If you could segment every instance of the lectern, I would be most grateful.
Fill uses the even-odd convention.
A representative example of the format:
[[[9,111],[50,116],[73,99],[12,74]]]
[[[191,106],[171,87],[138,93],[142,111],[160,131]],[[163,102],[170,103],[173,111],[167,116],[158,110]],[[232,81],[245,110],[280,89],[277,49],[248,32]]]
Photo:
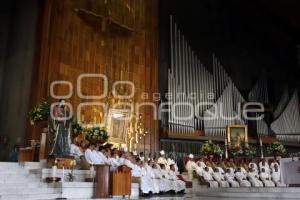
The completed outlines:
[[[97,198],[109,198],[110,196],[111,190],[110,171],[110,165],[94,165],[96,172],[96,180],[97,180],[95,189],[94,193],[94,197]]]

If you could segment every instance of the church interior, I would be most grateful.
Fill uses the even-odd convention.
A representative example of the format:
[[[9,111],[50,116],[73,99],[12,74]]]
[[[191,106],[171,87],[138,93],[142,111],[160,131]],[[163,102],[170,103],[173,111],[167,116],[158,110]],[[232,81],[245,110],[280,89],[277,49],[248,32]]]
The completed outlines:
[[[3,0],[1,8],[0,72],[0,199],[133,199],[297,199],[300,195],[300,104],[299,98],[300,87],[300,2],[296,0],[213,0],[25,0]]]

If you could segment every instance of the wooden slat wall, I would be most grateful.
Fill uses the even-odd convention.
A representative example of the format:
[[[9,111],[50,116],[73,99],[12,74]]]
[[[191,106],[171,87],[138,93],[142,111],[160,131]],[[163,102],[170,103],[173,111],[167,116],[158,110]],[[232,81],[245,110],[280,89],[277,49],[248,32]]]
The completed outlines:
[[[157,35],[158,23],[158,4],[157,0],[108,0],[109,13],[112,18],[133,29],[134,33],[123,35],[115,32],[108,26],[104,26],[100,23],[89,23],[78,16],[74,9],[80,7],[91,10],[96,13],[103,14],[108,11],[104,7],[104,0],[46,0],[41,27],[41,32],[40,51],[33,81],[32,82],[32,96],[31,105],[50,95],[50,85],[53,80],[67,80],[72,82],[76,87],[76,80],[78,76],[83,73],[102,73],[107,75],[109,80],[109,87],[111,87],[113,82],[119,80],[129,80],[134,82],[136,89],[135,102],[142,101],[139,95],[143,92],[151,94],[158,91],[158,43]],[[152,134],[146,138],[146,148],[151,148],[153,152],[158,146],[158,123],[153,118],[151,109],[145,108],[143,111],[143,118],[145,126]],[[103,88],[103,84],[99,80],[95,80],[83,81],[83,94],[96,95],[102,92]],[[79,103],[84,101],[77,96],[76,89],[74,89],[73,96],[69,100],[73,105],[75,109]],[[40,133],[29,127],[27,139],[39,139]],[[67,87],[59,86],[55,88],[56,94],[65,94]]]

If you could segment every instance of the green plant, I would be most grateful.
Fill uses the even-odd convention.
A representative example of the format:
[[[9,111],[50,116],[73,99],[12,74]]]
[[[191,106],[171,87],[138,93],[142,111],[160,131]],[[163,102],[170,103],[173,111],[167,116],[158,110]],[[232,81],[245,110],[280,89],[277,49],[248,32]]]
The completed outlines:
[[[75,119],[72,123],[72,133],[74,136],[78,136],[79,135],[83,132],[83,128],[81,123],[80,123],[76,120]]]
[[[223,153],[223,152],[219,145],[217,144],[215,144],[211,141],[206,141],[201,147],[201,148],[200,152],[205,154],[208,155],[220,154]]]
[[[41,102],[34,106],[32,110],[28,113],[28,116],[30,120],[30,124],[33,125],[39,122],[47,120],[50,114],[50,109],[51,105],[49,101],[45,99],[44,98]]]
[[[286,150],[284,146],[279,142],[275,142],[271,144],[267,147],[267,152],[270,154],[280,156],[284,155],[286,152]]]

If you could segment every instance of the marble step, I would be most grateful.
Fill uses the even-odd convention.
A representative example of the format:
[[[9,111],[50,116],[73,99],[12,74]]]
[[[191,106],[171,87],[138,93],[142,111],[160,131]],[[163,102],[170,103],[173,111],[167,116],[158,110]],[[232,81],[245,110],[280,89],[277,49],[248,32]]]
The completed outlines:
[[[23,195],[15,194],[9,195],[5,195],[1,196],[0,194],[0,200],[41,200],[56,199],[61,197],[61,195],[60,193],[57,193],[53,194],[37,194]]]
[[[15,194],[22,195],[41,194],[50,194],[61,193],[62,189],[60,188],[51,188],[47,187],[43,188],[27,188],[26,185],[22,188],[13,188],[7,189],[0,188],[0,195],[11,195]]]

